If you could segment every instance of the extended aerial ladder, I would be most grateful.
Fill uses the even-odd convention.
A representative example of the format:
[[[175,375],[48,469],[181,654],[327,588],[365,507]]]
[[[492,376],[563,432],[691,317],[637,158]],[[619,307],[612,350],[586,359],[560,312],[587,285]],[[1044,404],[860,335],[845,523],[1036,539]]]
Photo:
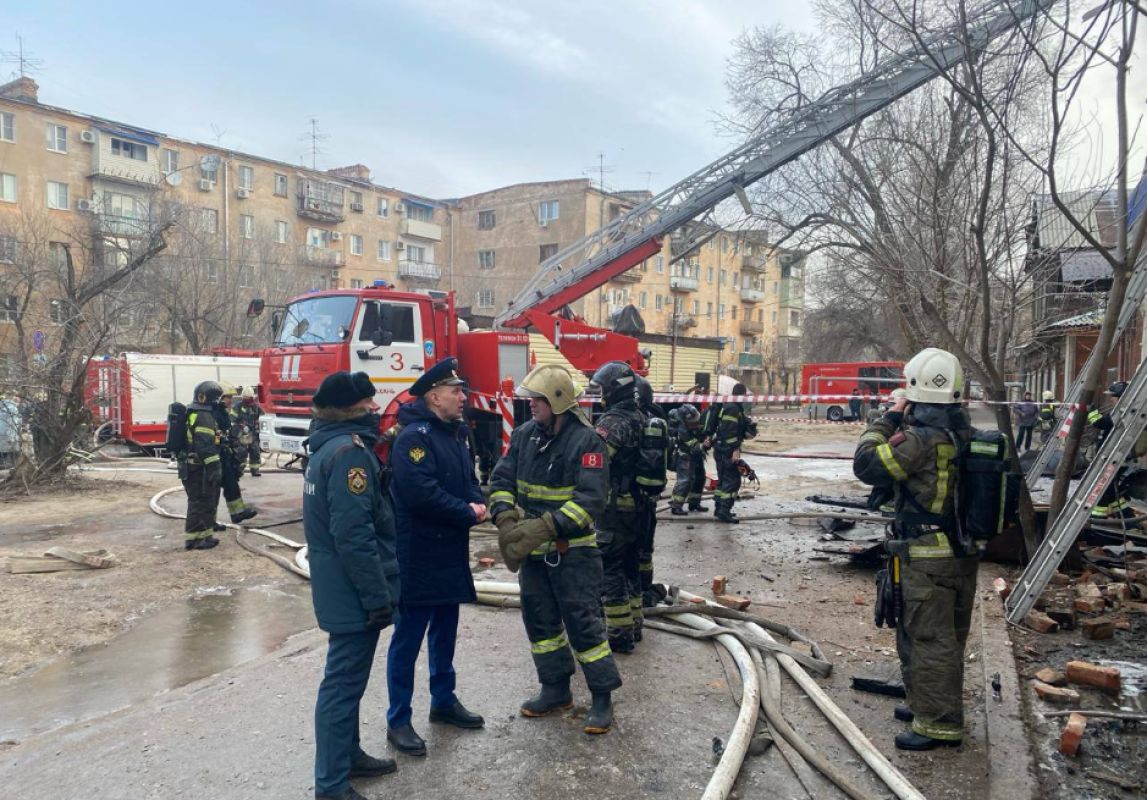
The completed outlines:
[[[894,56],[880,68],[832,90],[690,176],[547,259],[521,291],[494,320],[495,326],[513,328],[536,327],[579,369],[592,370],[605,361],[620,357],[641,371],[645,365],[634,338],[597,329],[560,313],[562,309],[629,269],[661,251],[664,235],[681,230],[681,242],[672,249],[676,257],[689,253],[713,235],[716,226],[694,222],[712,212],[721,202],[735,196],[749,209],[745,188],[889,105],[965,59],[968,53],[982,49],[987,43],[1051,7],[1056,0],[994,0],[980,12],[986,20],[963,38],[959,27],[932,34],[911,51]]]

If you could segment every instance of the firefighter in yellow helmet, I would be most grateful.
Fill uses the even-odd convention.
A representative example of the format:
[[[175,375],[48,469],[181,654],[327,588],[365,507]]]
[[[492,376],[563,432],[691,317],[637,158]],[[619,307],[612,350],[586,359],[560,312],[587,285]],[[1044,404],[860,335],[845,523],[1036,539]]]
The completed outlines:
[[[939,746],[959,746],[963,735],[963,655],[971,621],[978,562],[976,547],[961,534],[956,511],[959,450],[973,433],[964,407],[964,380],[960,363],[950,352],[930,347],[915,355],[905,366],[905,392],[880,419],[870,424],[860,439],[854,455],[854,474],[867,484],[895,489],[894,537],[885,544],[891,557],[889,576],[899,606],[896,610],[897,644],[909,706],[896,708],[896,718],[911,722],[911,727],[894,738],[898,750],[929,750]]]
[[[490,512],[499,530],[499,543],[509,568],[519,571],[522,614],[541,690],[521,705],[522,716],[537,717],[572,707],[570,680],[579,662],[594,701],[583,725],[586,733],[606,733],[612,725],[611,692],[622,685],[607,639],[601,600],[603,569],[593,524],[605,508],[609,487],[609,465],[605,444],[578,409],[578,391],[569,373],[558,365],[542,365],[529,372],[518,388],[518,395],[529,398],[533,419],[513,430],[508,451],[496,465],[490,480]]]

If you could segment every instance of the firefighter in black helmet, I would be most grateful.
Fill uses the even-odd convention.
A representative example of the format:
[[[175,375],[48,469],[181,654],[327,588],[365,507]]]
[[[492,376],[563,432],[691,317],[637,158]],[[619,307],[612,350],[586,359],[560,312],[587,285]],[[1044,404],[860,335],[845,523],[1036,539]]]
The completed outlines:
[[[676,480],[670,501],[671,513],[675,515],[687,515],[686,503],[689,511],[708,511],[706,507],[701,504],[705,473],[704,474],[705,452],[703,442],[705,437],[701,422],[702,417],[698,409],[691,404],[685,403],[677,409],[680,422],[676,438],[676,460],[674,465]]]
[[[220,543],[213,535],[221,485],[221,437],[214,417],[223,391],[221,385],[214,381],[204,381],[194,388],[194,401],[187,407],[186,428],[187,445],[179,461],[179,474],[188,499],[185,523],[185,550],[211,549]]]
[[[740,489],[741,475],[736,463],[741,457],[741,445],[746,438],[751,439],[757,435],[756,423],[749,417],[747,411],[750,404],[746,402],[728,402],[711,405],[707,413],[705,429],[713,448],[718,474],[718,485],[714,493],[715,503],[715,517],[723,522],[732,523],[740,522],[732,510]],[[734,396],[743,396],[749,394],[743,383],[738,383],[731,389]]]
[[[1123,489],[1123,483],[1131,463],[1121,467],[1091,510],[1091,516],[1098,519],[1111,518],[1132,519],[1135,513]],[[1088,417],[1088,424],[1095,429],[1095,448],[1100,447],[1114,426],[1111,416],[1111,412],[1126,390],[1128,383],[1124,381],[1116,381],[1110,385],[1104,394],[1113,399],[1106,409],[1095,408],[1090,411]],[[1136,457],[1134,453],[1128,459],[1132,464]]]
[[[609,461],[610,490],[604,511],[598,520],[598,541],[602,551],[604,575],[603,586],[603,601],[610,646],[615,652],[630,653],[635,648],[635,620],[631,597],[641,595],[638,565],[638,547],[647,501],[636,482],[642,432],[646,418],[637,407],[636,376],[629,364],[615,360],[599,368],[592,377],[592,385],[598,386],[605,411],[596,422],[595,429],[605,442]],[[638,603],[638,614],[642,613]]]
[[[653,587],[653,556],[657,523],[656,506],[667,485],[668,454],[670,441],[667,418],[660,406],[655,402],[653,389],[647,378],[637,375],[638,408],[645,417],[641,443],[637,482],[646,503],[638,545],[638,584],[641,590],[631,597],[631,609],[635,619],[635,638],[640,641],[644,614],[643,607],[657,603]]]

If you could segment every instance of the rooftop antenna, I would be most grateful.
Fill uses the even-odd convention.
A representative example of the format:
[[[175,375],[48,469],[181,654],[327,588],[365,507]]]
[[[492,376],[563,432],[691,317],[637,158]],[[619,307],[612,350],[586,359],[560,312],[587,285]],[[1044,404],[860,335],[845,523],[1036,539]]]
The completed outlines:
[[[604,175],[615,172],[615,167],[605,165],[605,155],[602,151],[597,154],[598,165],[587,167],[583,169],[583,174],[591,174],[596,171],[598,174],[598,183],[597,188],[603,192],[607,191],[604,182]]]
[[[22,78],[27,77],[31,73],[38,72],[44,63],[43,59],[34,58],[25,53],[22,37],[18,33],[16,37],[18,47],[16,51],[0,51],[0,62],[18,65],[18,77]],[[12,72],[14,77],[17,72]]]
[[[329,134],[323,133],[320,130],[317,118],[313,117],[309,120],[310,130],[303,134],[299,140],[310,142],[309,152],[311,160],[311,168],[317,171],[317,156],[323,153],[321,143],[326,141],[330,138]]]

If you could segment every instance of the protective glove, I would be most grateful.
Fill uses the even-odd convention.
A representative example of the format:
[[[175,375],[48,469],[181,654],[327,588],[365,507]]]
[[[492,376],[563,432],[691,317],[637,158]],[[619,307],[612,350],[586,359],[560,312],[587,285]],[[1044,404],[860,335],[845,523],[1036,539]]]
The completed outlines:
[[[389,605],[380,608],[372,609],[367,611],[368,621],[368,626],[380,630],[391,625],[393,618],[393,607]]]
[[[501,512],[496,516],[494,522],[499,531],[500,536],[514,527],[521,519],[521,513],[517,507]]]
[[[547,511],[543,516],[524,520],[505,531],[499,533],[499,548],[507,567],[512,572],[517,572],[522,561],[534,550],[556,536],[556,528],[551,514]]]

